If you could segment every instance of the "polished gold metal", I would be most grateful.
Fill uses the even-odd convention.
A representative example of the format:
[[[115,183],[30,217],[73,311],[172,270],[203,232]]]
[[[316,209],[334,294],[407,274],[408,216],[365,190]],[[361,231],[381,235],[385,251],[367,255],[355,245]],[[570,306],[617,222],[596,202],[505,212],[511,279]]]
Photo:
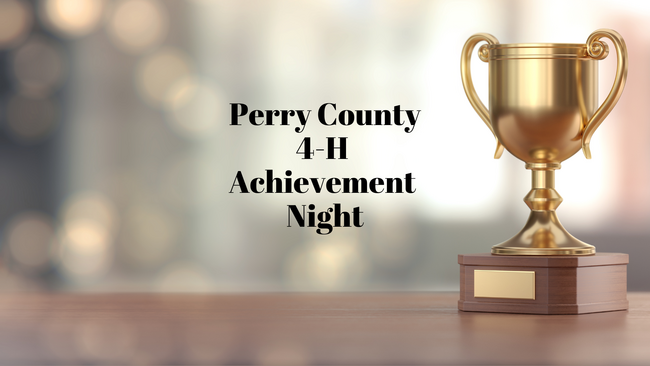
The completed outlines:
[[[474,270],[474,297],[495,298],[524,299],[535,299],[535,271],[515,271],[493,270]]]
[[[497,147],[494,156],[495,159],[500,158],[504,149],[503,145],[500,143],[490,121],[490,116],[488,110],[481,101],[478,96],[473,85],[470,69],[471,54],[476,44],[482,41],[486,42],[490,45],[495,45],[499,43],[495,37],[489,34],[481,33],[470,37],[463,48],[461,62],[461,75],[464,88],[471,105],[479,115],[493,134],[496,140]],[[488,51],[484,44],[479,51],[479,56],[483,61],[487,61]]]
[[[592,135],[615,106],[622,94],[627,77],[628,63],[627,51],[625,43],[622,37],[616,31],[605,29],[600,29],[590,35],[587,42],[587,50],[589,55],[595,59],[600,60],[605,58],[608,54],[608,49],[607,45],[599,40],[604,37],[609,38],[614,44],[617,51],[617,69],[614,84],[610,92],[603,103],[590,119],[583,133],[582,140],[582,148],[586,158],[591,160],[591,154],[589,145]]]
[[[595,248],[571,236],[559,222],[555,210],[563,200],[554,187],[554,170],[560,169],[560,163],[582,149],[586,158],[591,159],[590,142],[592,135],[614,107],[622,93],[627,75],[627,50],[623,38],[614,30],[600,29],[590,35],[586,44],[500,44],[494,36],[483,33],[470,37],[463,48],[461,60],[461,75],[464,88],[471,105],[490,129],[497,140],[496,158],[500,157],[504,147],[515,156],[526,163],[526,168],[532,170],[532,189],[524,199],[531,211],[528,221],[523,229],[510,240],[493,247],[492,253],[506,255],[589,255],[595,253]],[[609,48],[602,38],[609,38],[617,50],[617,70],[613,87],[602,105],[598,106],[598,61],[603,59],[609,54]],[[472,83],[470,68],[471,53],[477,44],[483,41],[487,43],[479,47],[479,58],[489,64],[489,113],[478,97]]]

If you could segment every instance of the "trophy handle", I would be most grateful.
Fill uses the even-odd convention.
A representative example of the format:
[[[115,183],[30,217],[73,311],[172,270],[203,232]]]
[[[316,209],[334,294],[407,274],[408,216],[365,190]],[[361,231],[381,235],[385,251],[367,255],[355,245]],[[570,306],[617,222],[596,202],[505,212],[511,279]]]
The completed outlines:
[[[462,51],[461,60],[461,74],[463,86],[470,103],[474,109],[485,123],[493,134],[496,140],[497,145],[494,157],[496,159],[500,158],[504,149],[503,145],[499,142],[491,123],[489,113],[487,109],[481,101],[477,94],[473,85],[470,67],[471,55],[473,50],[477,43],[484,41],[491,45],[499,44],[499,41],[492,35],[485,33],[479,33],[470,37],[465,44]],[[479,58],[483,61],[488,62],[488,51],[485,45],[479,49]]]
[[[592,59],[601,60],[607,57],[609,50],[607,45],[599,40],[603,37],[609,38],[614,43],[617,53],[617,69],[614,83],[610,92],[605,100],[588,122],[583,132],[582,141],[582,147],[584,155],[587,159],[591,159],[590,141],[593,134],[617,103],[623,91],[626,81],[628,66],[627,48],[623,39],[620,34],[613,30],[609,29],[599,29],[592,33],[589,37],[586,44],[588,54]]]

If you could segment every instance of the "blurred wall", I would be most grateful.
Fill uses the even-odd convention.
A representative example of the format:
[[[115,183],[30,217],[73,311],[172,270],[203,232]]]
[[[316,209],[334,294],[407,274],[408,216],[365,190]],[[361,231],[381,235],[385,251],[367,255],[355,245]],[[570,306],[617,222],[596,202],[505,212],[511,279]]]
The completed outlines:
[[[650,8],[644,1],[312,1],[0,0],[0,218],[2,225],[0,288],[7,291],[37,290],[134,291],[423,290],[457,290],[458,284],[457,253],[486,252],[521,229],[529,212],[522,199],[531,187],[525,165],[506,152],[501,160],[493,160],[494,139],[466,100],[459,76],[460,49],[471,34],[489,32],[503,43],[583,43],[596,28],[615,28],[626,40],[630,58],[628,85],[618,105],[592,139],[592,161],[578,153],[557,172],[557,189],[565,200],[557,213],[570,233],[604,251],[630,253],[629,289],[650,290],[647,283],[650,233],[650,126],[647,115],[650,69],[646,67]],[[400,127],[321,126],[312,118],[302,134],[282,126],[230,126],[230,103],[245,103],[252,109],[316,109],[329,101],[341,109],[421,109],[415,131],[406,134]],[[413,194],[228,194],[238,170],[248,179],[264,176],[266,168],[281,177],[290,169],[295,177],[400,177],[413,172],[417,192]],[[287,205],[315,205],[319,211],[335,203],[363,209],[363,228],[337,228],[329,235],[318,235],[313,228],[287,227]],[[294,153],[307,135],[317,148],[330,136],[348,137],[348,160],[302,159]],[[613,46],[609,57],[600,63],[600,101],[608,94],[616,67]],[[475,85],[483,100],[487,102],[487,66],[475,58],[472,64]]]

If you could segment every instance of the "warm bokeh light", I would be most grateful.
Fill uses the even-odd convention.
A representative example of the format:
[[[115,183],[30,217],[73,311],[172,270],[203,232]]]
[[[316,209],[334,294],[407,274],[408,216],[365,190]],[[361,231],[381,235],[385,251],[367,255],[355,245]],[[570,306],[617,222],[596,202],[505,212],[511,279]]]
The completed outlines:
[[[159,105],[170,98],[170,92],[173,86],[180,81],[188,77],[191,73],[191,64],[186,54],[178,49],[172,48],[164,48],[148,56],[141,61],[137,68],[135,77],[137,90],[142,98],[147,102],[155,106]]]
[[[89,220],[79,219],[68,223],[62,228],[59,237],[60,244],[59,251],[59,259],[66,274],[74,278],[82,281],[103,275],[108,269],[112,260],[112,256],[110,236],[106,229],[95,221]]]
[[[221,109],[227,103],[212,84],[206,81],[192,77],[182,79],[175,83],[169,90],[167,108],[169,115],[168,121],[173,130],[186,137],[193,138],[205,138],[215,131],[218,125]]]
[[[116,209],[111,201],[104,195],[98,192],[90,191],[75,194],[66,201],[60,213],[60,218],[64,225],[69,225],[74,223],[79,220],[88,220],[94,222],[99,226],[103,227],[106,232],[111,233],[117,229],[118,223],[118,218]]]
[[[168,30],[168,14],[161,2],[152,0],[119,0],[114,5],[113,12],[108,22],[108,33],[115,44],[121,49],[130,53],[140,53],[148,50],[160,44],[167,34]]]
[[[51,40],[41,36],[34,36],[17,49],[15,51],[13,59],[13,69],[21,90],[26,94],[38,96],[45,95],[57,87],[63,82],[66,70],[65,58],[59,46]]]
[[[96,28],[102,17],[102,11],[104,7],[104,0],[44,0],[41,4],[40,12],[45,24],[51,29],[64,36],[75,37],[86,35]]]
[[[361,254],[358,241],[354,239],[348,239],[324,238],[297,248],[289,257],[286,267],[290,282],[299,289],[310,289],[329,290],[345,288],[353,288],[362,278],[365,273],[367,264]]]
[[[20,0],[0,0],[0,49],[13,47],[24,39],[32,25],[33,19],[31,8],[26,1]]]
[[[5,228],[5,242],[11,254],[11,257],[20,267],[29,271],[37,271],[46,268],[51,259],[52,251],[55,241],[55,232],[52,219],[43,213],[37,212],[24,212],[17,215],[9,222]]]
[[[62,224],[59,235],[60,246],[59,251],[59,259],[65,272],[72,277],[81,280],[101,276],[109,269],[113,259],[113,246],[114,233],[118,225],[118,219],[115,207],[105,196],[97,192],[83,192],[72,196],[66,202],[61,210],[60,217]]]
[[[54,129],[57,121],[59,109],[56,103],[51,98],[36,98],[20,95],[16,95],[11,98],[7,104],[6,118],[8,130],[13,137],[18,141],[28,143],[32,143],[40,141],[48,137]]]

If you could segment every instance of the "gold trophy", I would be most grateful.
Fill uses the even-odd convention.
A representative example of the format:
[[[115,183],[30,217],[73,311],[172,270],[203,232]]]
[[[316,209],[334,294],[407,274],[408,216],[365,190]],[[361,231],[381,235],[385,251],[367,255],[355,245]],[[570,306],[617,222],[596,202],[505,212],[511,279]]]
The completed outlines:
[[[523,199],[532,211],[523,229],[511,239],[492,247],[492,255],[458,256],[461,267],[461,310],[523,312],[536,312],[526,308],[479,305],[476,309],[467,305],[474,302],[504,303],[493,299],[530,299],[535,300],[535,278],[540,276],[539,269],[547,269],[546,276],[551,276],[549,257],[557,266],[565,258],[571,259],[565,263],[570,267],[575,263],[576,273],[572,276],[577,284],[579,268],[602,266],[623,266],[626,270],[627,254],[596,253],[595,247],[578,240],[566,231],[559,221],[555,210],[563,200],[554,187],[556,169],[561,168],[561,163],[582,149],[587,159],[591,158],[590,141],[593,134],[617,103],[623,91],[627,74],[627,52],[624,40],[615,30],[601,29],[591,34],[585,44],[500,44],[494,36],[484,33],[471,36],[464,45],[461,58],[461,75],[465,92],[472,106],[495,136],[497,144],[494,158],[498,159],[505,149],[524,162],[526,169],[532,170],[532,189]],[[608,56],[609,47],[601,38],[608,38],[616,48],[617,68],[614,85],[602,105],[598,105],[598,61]],[[487,42],[478,49],[478,57],[489,64],[489,111],[479,99],[473,85],[470,70],[471,55],[478,42]],[[553,281],[547,283],[546,313],[581,313],[585,309],[565,312],[552,309]],[[484,270],[471,267],[481,265],[495,268],[532,267],[533,279],[520,274],[528,271]],[[593,311],[618,310],[627,306],[626,297],[615,299],[603,299],[602,302],[619,302],[614,308],[601,307]],[[581,305],[575,301],[564,301],[554,305]],[[510,291],[518,286],[524,292]],[[464,299],[463,290],[471,299]],[[620,277],[616,286],[620,290]],[[532,280],[533,288],[528,285]]]

